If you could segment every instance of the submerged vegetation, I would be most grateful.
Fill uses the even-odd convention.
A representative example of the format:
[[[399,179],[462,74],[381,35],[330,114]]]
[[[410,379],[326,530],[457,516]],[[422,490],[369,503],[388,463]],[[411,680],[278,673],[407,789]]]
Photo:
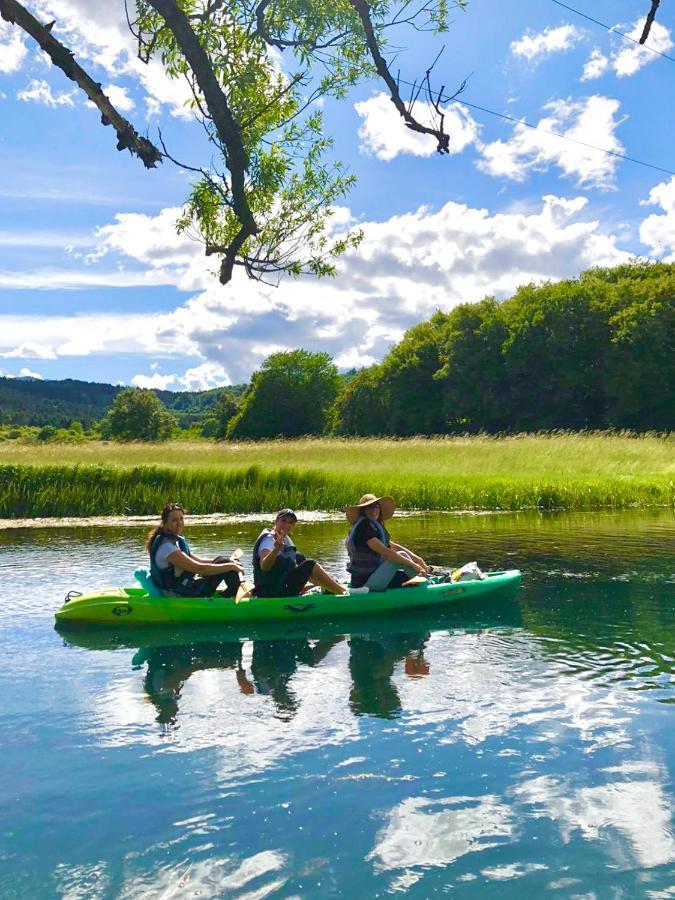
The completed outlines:
[[[192,513],[269,511],[287,504],[302,509],[334,510],[344,507],[367,490],[392,494],[402,509],[502,509],[541,508],[591,509],[675,504],[675,438],[667,436],[589,433],[559,433],[547,435],[518,435],[502,438],[484,436],[438,439],[384,440],[324,439],[225,444],[174,442],[159,445],[86,443],[65,446],[4,444],[0,446],[0,516],[7,518],[74,515],[153,514],[168,500],[183,502]]]

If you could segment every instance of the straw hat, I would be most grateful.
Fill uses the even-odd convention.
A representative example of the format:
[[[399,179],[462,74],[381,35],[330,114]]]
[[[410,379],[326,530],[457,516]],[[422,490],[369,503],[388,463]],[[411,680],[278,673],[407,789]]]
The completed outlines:
[[[393,516],[395,509],[395,505],[393,499],[389,496],[378,497],[373,494],[364,494],[356,505],[351,506],[346,508],[346,516],[350,524],[354,524],[360,516],[360,510],[377,502],[380,504],[380,519],[385,520],[389,519]]]

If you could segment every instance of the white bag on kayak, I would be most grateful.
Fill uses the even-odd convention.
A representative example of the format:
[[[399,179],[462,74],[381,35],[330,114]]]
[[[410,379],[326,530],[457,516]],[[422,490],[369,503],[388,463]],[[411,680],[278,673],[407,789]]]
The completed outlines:
[[[487,577],[479,568],[475,560],[464,565],[452,573],[452,582],[464,581],[483,580]]]

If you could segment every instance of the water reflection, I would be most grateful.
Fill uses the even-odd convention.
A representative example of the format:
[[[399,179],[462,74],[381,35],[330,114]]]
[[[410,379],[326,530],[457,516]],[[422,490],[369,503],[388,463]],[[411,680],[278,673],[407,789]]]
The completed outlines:
[[[400,520],[401,535],[433,562],[479,560],[487,569],[510,561],[525,570],[523,588],[516,599],[489,605],[464,604],[439,613],[243,628],[144,629],[53,634],[52,611],[67,589],[99,585],[121,583],[141,560],[141,530],[46,530],[42,536],[0,534],[3,574],[10,584],[0,615],[3,757],[17,802],[0,813],[0,832],[9,836],[8,852],[1,846],[0,895],[41,897],[231,896],[370,897],[398,891],[415,900],[447,894],[468,898],[488,896],[632,897],[672,895],[675,846],[672,815],[675,750],[670,719],[675,698],[675,603],[672,513],[560,516],[533,515],[469,518],[435,515]],[[337,570],[343,565],[342,523],[308,524],[301,543]],[[203,525],[196,539],[206,554],[233,543],[246,547],[258,532],[257,524]]]

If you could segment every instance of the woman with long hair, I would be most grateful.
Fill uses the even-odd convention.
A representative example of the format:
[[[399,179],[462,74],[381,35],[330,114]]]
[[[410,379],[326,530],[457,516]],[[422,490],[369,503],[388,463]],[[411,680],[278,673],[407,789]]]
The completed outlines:
[[[183,534],[185,509],[180,503],[168,503],[162,508],[161,523],[148,534],[146,545],[150,557],[151,577],[156,586],[170,596],[203,597],[213,595],[222,581],[227,585],[223,596],[235,597],[241,583],[242,565],[226,556],[219,556],[212,560],[202,559],[193,554]]]

